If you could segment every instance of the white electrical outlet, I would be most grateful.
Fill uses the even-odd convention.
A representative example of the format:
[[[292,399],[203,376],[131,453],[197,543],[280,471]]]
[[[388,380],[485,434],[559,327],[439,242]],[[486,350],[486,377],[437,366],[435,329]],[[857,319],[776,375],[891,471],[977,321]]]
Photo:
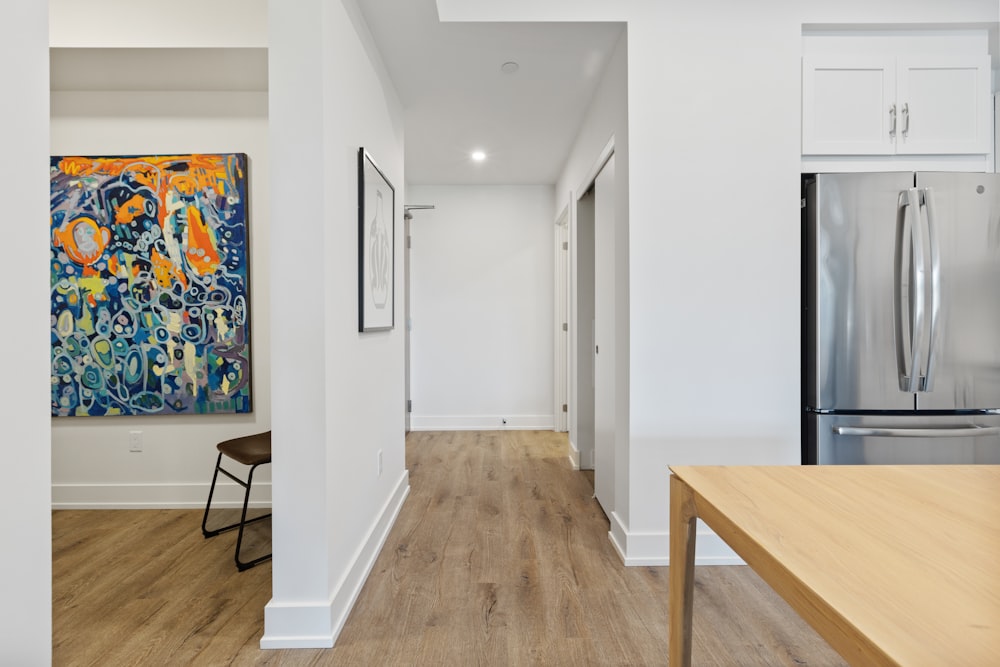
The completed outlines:
[[[142,431],[129,431],[129,452],[143,452]]]
[[[383,470],[383,453],[381,449],[377,452],[377,462],[378,476],[381,478]]]

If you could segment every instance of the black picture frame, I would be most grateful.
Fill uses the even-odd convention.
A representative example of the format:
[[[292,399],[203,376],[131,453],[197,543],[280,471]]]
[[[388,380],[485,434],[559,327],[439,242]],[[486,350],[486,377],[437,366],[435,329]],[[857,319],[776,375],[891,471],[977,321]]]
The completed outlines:
[[[358,231],[359,253],[358,276],[359,313],[358,332],[386,331],[394,328],[395,201],[395,192],[391,183],[369,153],[362,146],[358,151]]]

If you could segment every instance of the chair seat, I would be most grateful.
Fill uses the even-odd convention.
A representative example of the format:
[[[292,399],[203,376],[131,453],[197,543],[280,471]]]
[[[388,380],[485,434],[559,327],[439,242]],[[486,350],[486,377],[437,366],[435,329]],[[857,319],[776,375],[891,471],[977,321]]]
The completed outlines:
[[[271,462],[271,431],[240,437],[217,443],[217,449],[228,457],[242,464],[254,466]]]

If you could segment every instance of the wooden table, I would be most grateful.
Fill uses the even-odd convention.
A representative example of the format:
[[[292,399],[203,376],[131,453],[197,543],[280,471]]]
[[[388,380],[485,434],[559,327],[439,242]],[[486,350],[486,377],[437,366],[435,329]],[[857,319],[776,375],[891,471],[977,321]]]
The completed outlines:
[[[1000,666],[1000,466],[898,466],[670,467],[670,666],[690,666],[696,517],[705,521],[851,665],[957,666]]]

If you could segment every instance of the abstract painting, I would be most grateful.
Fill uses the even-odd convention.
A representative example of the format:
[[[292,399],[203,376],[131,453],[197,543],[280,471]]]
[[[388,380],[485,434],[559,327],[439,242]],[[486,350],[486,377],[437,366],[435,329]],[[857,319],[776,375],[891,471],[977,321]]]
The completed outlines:
[[[359,332],[393,329],[394,323],[394,189],[389,181],[377,166],[369,153],[362,148],[358,152],[359,168]]]
[[[248,271],[247,156],[241,153],[50,158],[51,206],[50,288],[51,292],[51,409],[54,416],[244,413],[251,411]]]

